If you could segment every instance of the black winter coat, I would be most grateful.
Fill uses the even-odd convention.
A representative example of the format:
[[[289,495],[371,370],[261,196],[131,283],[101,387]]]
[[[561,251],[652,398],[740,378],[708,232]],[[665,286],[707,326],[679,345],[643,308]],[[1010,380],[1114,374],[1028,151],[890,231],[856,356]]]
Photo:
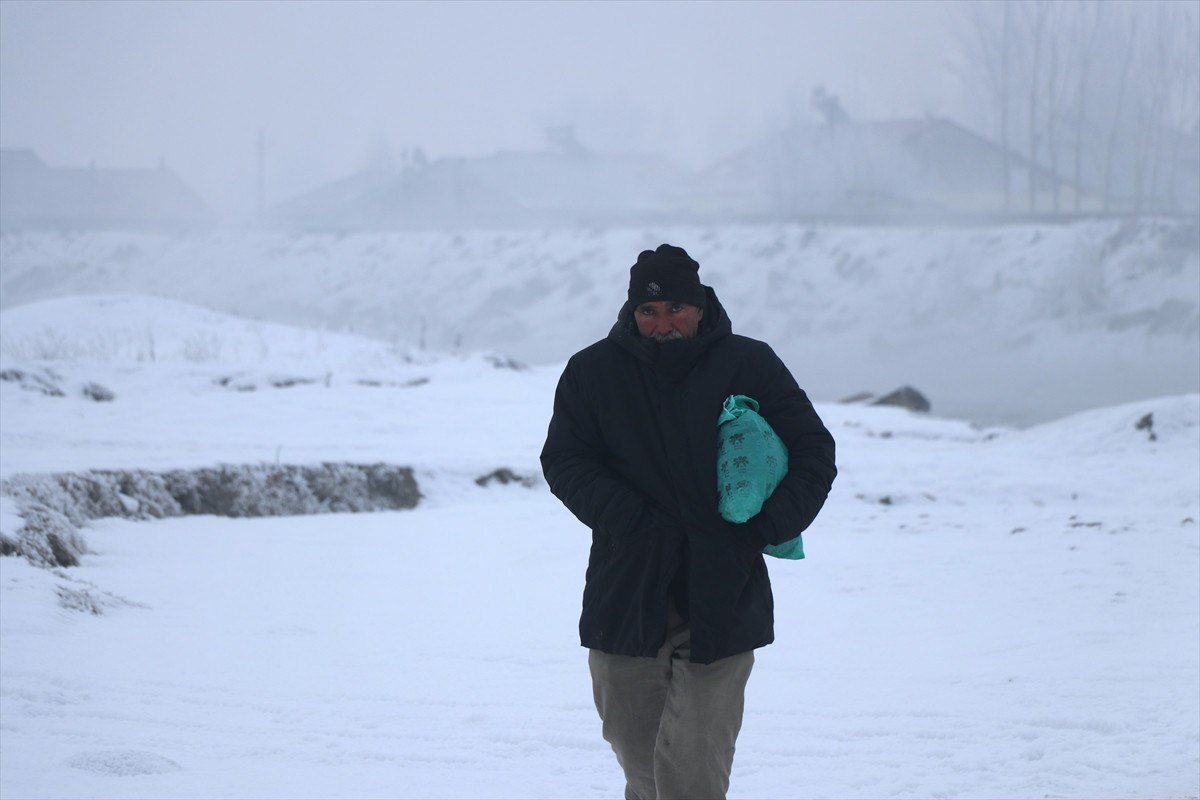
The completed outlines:
[[[773,642],[773,599],[761,548],[789,540],[808,527],[820,510],[836,474],[833,439],[786,367],[766,343],[732,334],[730,322],[712,289],[707,287],[708,303],[696,338],[660,345],[639,335],[628,302],[607,337],[571,357],[559,382],[541,464],[551,490],[593,533],[580,622],[581,645],[614,654],[653,657],[665,639],[670,589],[679,577],[686,581],[686,613],[691,625],[691,662],[708,663]],[[788,447],[789,471],[757,516],[742,525],[726,522],[717,511],[717,419],[727,396],[741,393],[759,401],[761,413]]]

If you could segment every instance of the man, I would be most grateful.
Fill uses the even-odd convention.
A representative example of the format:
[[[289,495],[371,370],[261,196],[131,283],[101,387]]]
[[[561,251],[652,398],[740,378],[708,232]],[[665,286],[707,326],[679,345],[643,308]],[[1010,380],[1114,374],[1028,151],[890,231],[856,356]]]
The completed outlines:
[[[699,283],[698,264],[680,247],[666,245],[642,252],[631,269],[628,297],[607,337],[571,357],[560,380],[541,461],[550,489],[593,533],[580,622],[581,644],[588,648],[595,700],[604,733],[626,775],[626,799],[725,797],[754,649],[773,642],[773,600],[762,552],[765,545],[790,540],[810,525],[822,506],[836,474],[833,439],[785,366],[767,344],[731,333],[731,324],[713,290]],[[788,472],[758,514],[742,525],[725,522],[717,511],[717,418],[730,394],[750,395],[789,450]]]

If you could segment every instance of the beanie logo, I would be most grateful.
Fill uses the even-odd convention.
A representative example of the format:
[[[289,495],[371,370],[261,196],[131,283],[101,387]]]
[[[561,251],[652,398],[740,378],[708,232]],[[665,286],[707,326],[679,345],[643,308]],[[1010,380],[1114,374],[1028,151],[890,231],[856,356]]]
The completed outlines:
[[[646,290],[648,295],[654,297],[660,296],[663,292],[662,286],[652,281],[647,285]]]

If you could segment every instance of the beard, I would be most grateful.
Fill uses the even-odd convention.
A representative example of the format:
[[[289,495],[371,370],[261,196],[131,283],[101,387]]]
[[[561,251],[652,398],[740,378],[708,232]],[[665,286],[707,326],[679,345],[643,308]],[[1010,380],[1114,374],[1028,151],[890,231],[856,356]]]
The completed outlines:
[[[651,334],[650,338],[660,344],[669,342],[682,340],[684,338],[682,333],[677,330],[673,330],[665,334]]]

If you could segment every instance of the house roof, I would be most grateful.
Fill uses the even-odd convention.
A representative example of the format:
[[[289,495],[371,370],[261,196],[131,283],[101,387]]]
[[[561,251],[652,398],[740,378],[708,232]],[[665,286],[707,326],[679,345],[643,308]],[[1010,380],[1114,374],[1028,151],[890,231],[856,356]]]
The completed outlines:
[[[576,148],[558,151],[504,152],[481,158],[446,158],[400,170],[372,169],[325,186],[277,206],[267,214],[268,221],[303,227],[366,228],[484,225],[552,224],[558,222],[604,222],[661,207],[661,198],[677,186],[683,174],[667,160],[658,156],[599,154]]]
[[[786,208],[794,212],[821,214],[842,212],[854,208],[866,211],[943,208],[953,197],[996,191],[1003,181],[1004,149],[951,121],[937,117],[879,121],[847,121],[834,124],[797,125],[778,131],[700,173],[687,187],[691,197],[706,198],[714,210],[736,206],[751,213]],[[1009,166],[1029,170],[1032,165],[1017,154],[1009,153]],[[1039,182],[1049,186],[1053,178],[1049,172],[1034,165]]]
[[[519,216],[520,208],[512,198],[480,182],[467,170],[462,169],[461,159],[445,159],[421,166],[400,170],[368,169],[326,185],[279,204],[267,211],[265,221],[300,228],[375,229],[448,226],[468,220],[481,224],[497,225],[512,224]]]
[[[503,190],[524,207],[531,209],[559,209],[564,207],[602,211],[614,209],[647,210],[659,207],[662,195],[672,189],[683,177],[682,171],[665,158],[655,155],[582,152],[502,152],[488,158],[474,160],[467,168],[480,182]]]
[[[25,227],[79,227],[190,228],[211,223],[212,215],[206,204],[177,176],[165,167],[143,169],[60,168],[47,166],[31,149],[5,149],[0,151],[0,226],[6,229]]]

